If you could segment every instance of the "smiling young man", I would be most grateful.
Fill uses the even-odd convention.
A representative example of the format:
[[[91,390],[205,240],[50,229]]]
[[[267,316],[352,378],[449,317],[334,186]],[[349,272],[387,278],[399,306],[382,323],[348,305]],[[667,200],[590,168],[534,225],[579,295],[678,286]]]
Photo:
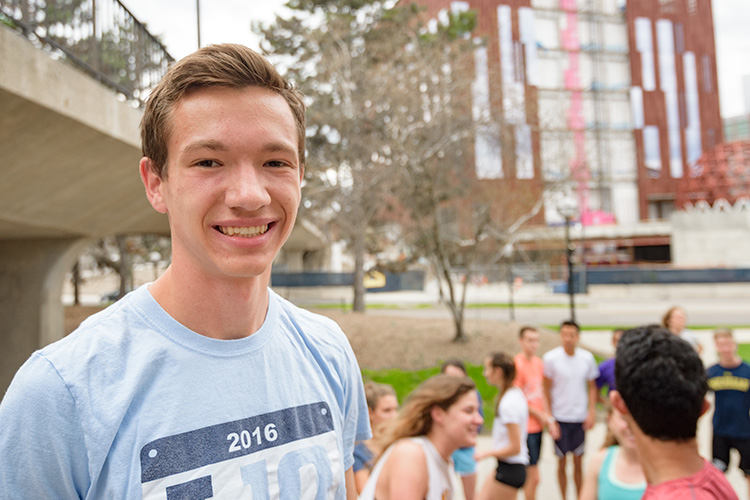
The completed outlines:
[[[0,453],[7,458],[0,463],[0,498],[153,498],[234,499],[250,495],[255,499],[316,497],[341,500],[356,498],[352,470],[354,441],[370,438],[367,408],[357,361],[345,336],[334,322],[298,309],[268,289],[272,262],[293,229],[299,203],[304,164],[304,105],[301,97],[263,57],[240,45],[221,45],[204,48],[176,64],[150,96],[141,126],[144,156],[139,168],[151,206],[169,216],[173,250],[171,267],[159,278],[86,321],[70,336],[35,353],[19,371],[0,406]]]

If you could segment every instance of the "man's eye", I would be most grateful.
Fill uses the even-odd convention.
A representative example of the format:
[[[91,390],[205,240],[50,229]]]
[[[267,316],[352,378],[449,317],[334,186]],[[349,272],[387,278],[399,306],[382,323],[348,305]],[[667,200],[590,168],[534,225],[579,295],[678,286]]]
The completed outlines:
[[[219,166],[219,163],[213,160],[201,160],[195,163],[196,166],[205,167],[214,167]]]
[[[266,165],[270,167],[274,167],[276,168],[288,166],[288,163],[284,161],[278,160],[273,160],[266,162]]]

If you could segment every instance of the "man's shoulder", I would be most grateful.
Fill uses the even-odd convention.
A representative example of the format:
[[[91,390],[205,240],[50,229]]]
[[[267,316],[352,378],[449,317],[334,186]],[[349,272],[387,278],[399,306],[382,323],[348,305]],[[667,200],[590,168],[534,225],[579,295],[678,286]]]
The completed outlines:
[[[41,355],[53,359],[60,357],[64,357],[69,353],[84,349],[93,351],[106,350],[108,346],[118,345],[122,338],[138,328],[142,323],[143,317],[136,306],[140,289],[129,294],[102,310],[93,314],[81,322],[79,326],[68,335],[59,340],[44,347],[37,352]]]
[[[279,305],[279,325],[288,333],[301,338],[309,346],[315,345],[327,351],[335,351],[341,353],[351,350],[349,339],[335,321],[325,316],[301,308],[273,293],[272,300],[276,300]]]
[[[715,363],[706,369],[707,376],[710,377],[722,376],[725,372],[730,371],[734,372],[736,376],[737,375],[746,377],[750,379],[750,364],[743,360],[740,364],[732,368],[728,368],[723,366],[719,363]]]
[[[549,360],[553,360],[560,357],[563,353],[564,355],[564,350],[562,346],[558,346],[548,351],[544,354],[542,358],[545,363]]]
[[[708,376],[712,376],[712,375],[717,373],[720,369],[723,373],[723,370],[719,364],[720,363],[716,363],[714,364],[709,366],[706,370]]]
[[[615,358],[608,358],[600,363],[599,365],[600,369],[603,368],[607,369],[608,368],[613,368],[615,363]]]
[[[582,347],[578,346],[577,346],[575,350],[575,356],[577,357],[581,357],[587,359],[594,359],[594,357],[592,353],[588,350]]]
[[[315,313],[300,307],[272,291],[269,291],[272,300],[276,300],[283,315],[287,318],[294,322],[302,325],[316,327],[325,330],[341,331],[339,325],[333,320],[321,314]]]
[[[724,475],[710,463],[704,460],[704,465],[698,472],[690,476],[669,481],[656,485],[648,485],[642,500],[681,500],[685,498],[691,498],[697,500],[737,500],[738,498],[732,487]]]

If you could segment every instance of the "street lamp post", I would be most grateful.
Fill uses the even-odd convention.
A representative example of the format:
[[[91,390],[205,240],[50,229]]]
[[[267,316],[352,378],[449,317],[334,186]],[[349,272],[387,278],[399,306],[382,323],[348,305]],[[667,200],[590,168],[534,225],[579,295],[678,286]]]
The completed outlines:
[[[200,10],[200,0],[196,0],[196,10],[197,32],[197,41],[198,49],[202,48],[201,47],[201,31]]]
[[[568,273],[568,289],[570,309],[570,317],[571,321],[576,322],[575,307],[574,271],[573,266],[573,253],[575,248],[571,240],[570,233],[570,224],[573,216],[569,214],[565,216],[565,231],[566,253],[566,257]]]
[[[565,232],[566,258],[568,274],[568,283],[567,290],[569,295],[570,309],[570,320],[576,322],[575,305],[575,289],[573,255],[575,247],[571,239],[571,224],[578,211],[578,206],[576,200],[571,196],[566,196],[560,202],[558,206],[558,211],[565,221]]]

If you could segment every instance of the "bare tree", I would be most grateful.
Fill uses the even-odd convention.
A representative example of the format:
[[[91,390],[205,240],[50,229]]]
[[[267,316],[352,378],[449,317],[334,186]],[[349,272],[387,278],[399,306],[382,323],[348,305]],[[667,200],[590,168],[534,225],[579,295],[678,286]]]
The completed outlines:
[[[428,65],[433,63],[421,60],[413,45],[429,41],[433,46],[439,43],[424,30],[420,20],[421,9],[413,5],[390,7],[391,2],[376,0],[292,0],[286,5],[294,11],[290,18],[278,17],[273,25],[253,27],[265,37],[264,49],[269,53],[280,57],[280,62],[287,66],[287,76],[296,81],[311,102],[308,114],[308,151],[304,211],[349,243],[354,257],[354,311],[364,311],[364,262],[369,240],[377,240],[378,224],[390,222],[381,216],[392,199],[401,164],[393,140],[398,140],[403,128],[418,127],[426,121],[423,116],[405,116],[401,107],[404,100],[421,100],[426,96],[419,85],[412,86],[400,72],[408,65]],[[403,118],[416,123],[395,122]]]
[[[541,192],[516,189],[513,181],[481,180],[474,170],[476,137],[481,136],[490,151],[501,151],[507,161],[514,162],[513,127],[486,110],[476,114],[472,87],[475,79],[474,54],[485,42],[471,37],[476,21],[475,12],[445,12],[431,20],[420,6],[400,4],[394,8],[379,0],[292,0],[287,5],[296,11],[289,19],[278,18],[272,27],[255,27],[265,36],[267,50],[288,65],[288,73],[312,100],[308,117],[308,164],[305,209],[320,216],[351,243],[355,259],[355,310],[364,310],[363,265],[369,235],[377,234],[378,224],[400,224],[403,241],[411,248],[411,258],[426,257],[446,291],[446,303],[454,316],[457,342],[467,339],[463,326],[466,292],[458,293],[454,269],[461,266],[466,283],[477,265],[498,261],[498,253],[510,239],[509,232],[539,211]],[[312,12],[315,24],[305,24]]]

